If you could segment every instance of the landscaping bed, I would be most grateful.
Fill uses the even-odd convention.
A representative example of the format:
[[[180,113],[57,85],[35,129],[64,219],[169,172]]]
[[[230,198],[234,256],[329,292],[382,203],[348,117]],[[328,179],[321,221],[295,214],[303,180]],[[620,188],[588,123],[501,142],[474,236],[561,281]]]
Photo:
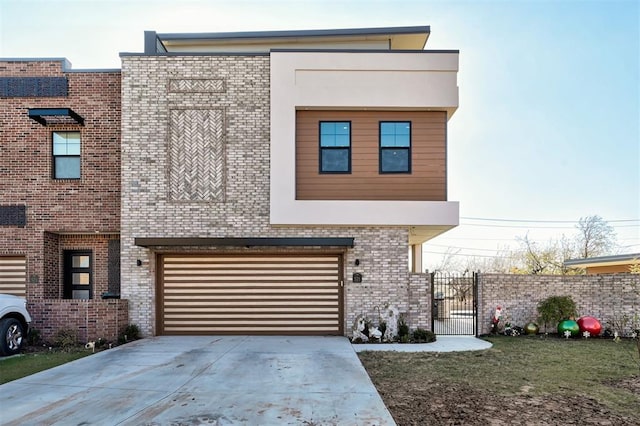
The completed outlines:
[[[640,366],[634,340],[628,339],[617,343],[610,339],[568,339],[541,335],[512,337],[494,336],[486,338],[495,345],[487,351],[447,353],[435,353],[361,352],[359,356],[387,406],[399,425],[449,425],[454,424],[477,425],[528,424],[536,425],[583,424],[640,425]]]

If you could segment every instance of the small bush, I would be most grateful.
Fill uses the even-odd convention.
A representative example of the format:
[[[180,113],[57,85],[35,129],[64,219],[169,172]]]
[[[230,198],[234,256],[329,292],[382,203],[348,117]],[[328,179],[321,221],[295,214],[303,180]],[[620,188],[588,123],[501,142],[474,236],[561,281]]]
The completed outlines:
[[[398,320],[398,337],[399,337],[401,341],[405,336],[409,338],[409,328],[407,324],[403,315],[401,315]]]
[[[29,346],[34,346],[38,345],[42,343],[41,334],[40,330],[37,329],[32,327],[33,328],[30,328],[26,337],[26,341]]]
[[[572,318],[577,316],[577,312],[575,303],[570,296],[552,296],[543,300],[538,304],[537,309],[539,315],[538,322],[545,324],[545,328],[549,324],[554,325],[558,323],[559,321]]]
[[[381,333],[384,338],[385,334],[387,327],[386,323],[387,322],[381,321],[378,327],[378,329]]]
[[[428,343],[435,342],[436,340],[436,336],[433,332],[421,328],[417,328],[417,329],[413,331],[412,336],[414,341],[418,343]]]
[[[134,324],[130,324],[125,327],[121,332],[117,341],[122,344],[132,341],[137,340],[141,338],[140,333],[138,326]]]
[[[102,338],[99,338],[95,340],[95,349],[101,349],[106,348],[109,344],[110,343],[106,340]]]
[[[72,329],[68,328],[62,328],[57,331],[54,337],[52,342],[53,346],[63,349],[69,349],[77,347],[79,343],[77,330]]]

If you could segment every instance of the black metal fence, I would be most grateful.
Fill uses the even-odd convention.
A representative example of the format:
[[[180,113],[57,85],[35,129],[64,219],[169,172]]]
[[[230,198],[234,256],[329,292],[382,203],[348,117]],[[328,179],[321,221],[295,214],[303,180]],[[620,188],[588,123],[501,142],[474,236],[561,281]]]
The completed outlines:
[[[432,287],[432,329],[435,334],[444,335],[477,335],[477,273],[461,274],[454,274],[437,272],[431,274]]]

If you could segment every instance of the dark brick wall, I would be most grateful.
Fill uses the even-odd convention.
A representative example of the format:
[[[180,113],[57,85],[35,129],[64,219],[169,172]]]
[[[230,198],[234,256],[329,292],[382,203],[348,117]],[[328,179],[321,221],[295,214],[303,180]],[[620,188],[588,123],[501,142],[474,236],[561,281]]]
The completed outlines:
[[[68,80],[64,77],[0,77],[0,97],[44,97],[67,96],[68,92]]]
[[[94,341],[99,338],[112,342],[116,342],[119,334],[128,324],[128,301],[119,299],[103,300],[77,300],[39,299],[28,303],[28,309],[33,319],[31,326],[39,331],[42,339],[46,342],[51,342],[59,329],[69,329],[77,330],[80,342]]]
[[[26,226],[0,226],[0,254],[23,255],[27,256],[27,297],[30,301],[43,298],[58,298],[62,296],[61,255],[64,248],[80,246],[94,250],[95,296],[108,289],[108,242],[120,229],[120,72],[64,72],[61,61],[0,61],[0,77],[65,77],[68,82],[68,96],[48,97],[0,97],[0,204],[5,205],[26,205]],[[52,180],[52,131],[70,131],[81,131],[81,180]],[[44,126],[27,117],[28,108],[71,108],[85,119],[85,126],[69,125]],[[73,237],[69,234],[84,234],[86,237]]]
[[[108,291],[113,294],[120,294],[120,239],[114,239],[108,241]]]
[[[0,226],[19,226],[21,227],[26,225],[26,206],[22,205],[0,205]]]

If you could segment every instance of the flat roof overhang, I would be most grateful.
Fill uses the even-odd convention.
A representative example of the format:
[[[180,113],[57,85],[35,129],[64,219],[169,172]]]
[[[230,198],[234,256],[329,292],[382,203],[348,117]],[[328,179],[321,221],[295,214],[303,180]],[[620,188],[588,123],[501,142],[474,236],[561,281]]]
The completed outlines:
[[[315,238],[311,237],[305,238],[271,238],[267,237],[249,238],[218,238],[196,237],[174,238],[170,237],[164,238],[160,237],[158,238],[134,238],[134,244],[138,246],[145,247],[165,246],[165,247],[188,246],[217,246],[240,247],[271,246],[275,247],[308,246],[335,247],[354,247],[354,238]]]
[[[222,50],[228,50],[230,45],[241,51],[245,51],[248,45],[250,51],[269,52],[271,48],[313,43],[326,43],[333,44],[376,41],[385,43],[385,48],[393,50],[423,50],[430,33],[430,26],[409,26],[401,27],[339,29],[276,31],[231,32],[207,33],[157,33],[153,31],[145,31],[145,54],[150,55],[161,53],[197,51],[202,52],[206,51],[215,52]]]
[[[563,263],[566,267],[579,268],[625,265],[631,264],[636,262],[640,262],[640,253],[636,253],[634,254],[617,255],[579,259],[573,259],[567,260]]]
[[[69,108],[28,108],[28,117],[45,126],[56,124],[68,124],[84,126],[84,118]]]

